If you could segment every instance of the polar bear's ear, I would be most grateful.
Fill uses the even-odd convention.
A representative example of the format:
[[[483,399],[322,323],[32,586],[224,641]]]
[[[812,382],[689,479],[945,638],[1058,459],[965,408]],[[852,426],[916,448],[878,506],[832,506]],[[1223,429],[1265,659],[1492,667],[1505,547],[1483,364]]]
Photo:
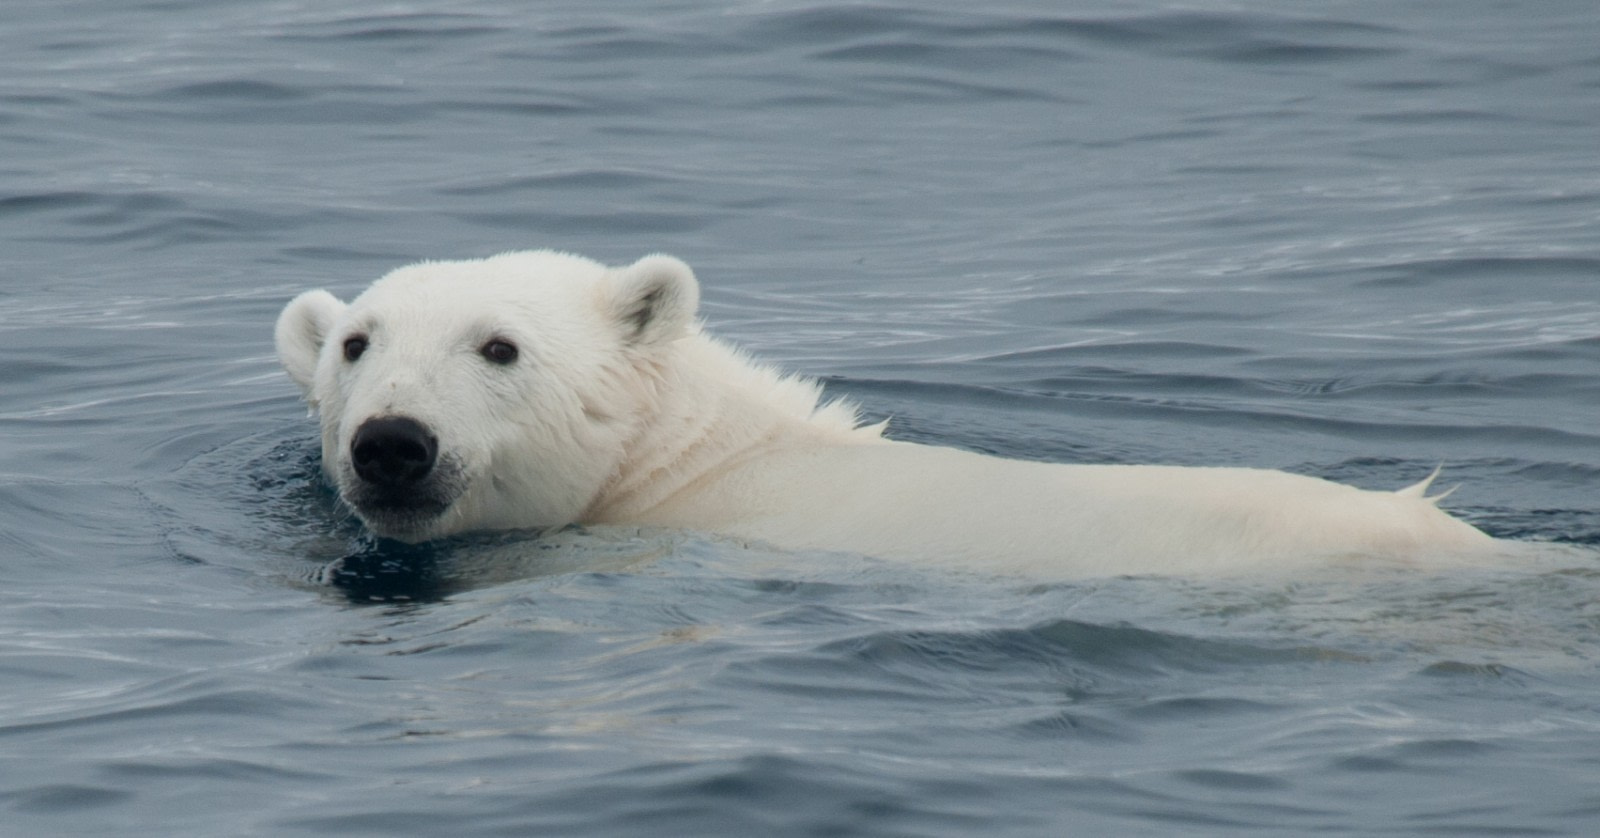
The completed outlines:
[[[699,298],[697,281],[689,266],[677,258],[661,254],[655,254],[643,258],[629,266],[612,270],[611,278],[611,310],[625,332],[627,339],[633,344],[658,344],[671,341],[683,336],[692,324],[697,311]]]
[[[345,309],[345,304],[326,291],[316,290],[300,294],[285,307],[275,325],[275,340],[278,357],[285,370],[307,396],[311,396],[311,385],[320,351],[336,318]]]

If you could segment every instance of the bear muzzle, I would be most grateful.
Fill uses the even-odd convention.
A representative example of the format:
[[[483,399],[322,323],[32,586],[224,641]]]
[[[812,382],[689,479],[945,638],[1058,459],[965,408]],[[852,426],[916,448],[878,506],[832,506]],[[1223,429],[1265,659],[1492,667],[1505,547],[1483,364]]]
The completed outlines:
[[[341,460],[338,481],[341,496],[376,535],[413,542],[441,535],[441,524],[467,487],[461,463],[441,451],[438,439],[425,424],[406,416],[383,416],[367,419],[357,427]]]

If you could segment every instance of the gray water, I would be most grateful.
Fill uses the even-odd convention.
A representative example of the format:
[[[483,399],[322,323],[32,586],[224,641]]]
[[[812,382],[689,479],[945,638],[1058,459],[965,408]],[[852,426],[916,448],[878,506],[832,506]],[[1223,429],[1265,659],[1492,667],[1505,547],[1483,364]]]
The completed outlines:
[[[7,0],[0,24],[0,827],[6,835],[875,835],[1593,834],[1600,830],[1600,435],[1600,11],[1583,2],[818,3],[814,2],[243,2]],[[320,481],[314,427],[272,358],[271,320],[294,292],[317,286],[348,295],[403,262],[549,246],[621,263],[656,250],[683,256],[701,274],[710,329],[854,399],[896,437],[1055,462],[1148,462],[1276,467],[1376,488],[1406,485],[1443,463],[1451,510],[1498,536],[1555,545],[1523,563],[1435,572],[1349,563],[1249,578],[1032,580],[739,546],[696,534],[605,530],[475,536],[407,551],[368,540]]]

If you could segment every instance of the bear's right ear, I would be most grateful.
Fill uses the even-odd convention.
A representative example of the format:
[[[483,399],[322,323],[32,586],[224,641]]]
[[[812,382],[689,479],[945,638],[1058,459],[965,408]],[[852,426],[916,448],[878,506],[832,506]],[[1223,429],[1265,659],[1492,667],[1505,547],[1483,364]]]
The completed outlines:
[[[629,266],[611,271],[611,307],[613,314],[624,330],[628,341],[636,345],[651,345],[669,342],[685,335],[692,324],[698,308],[699,292],[697,280],[689,266],[677,258],[661,254],[655,254],[643,258]]]
[[[312,382],[321,349],[335,320],[347,305],[325,290],[303,292],[291,301],[280,314],[275,326],[275,343],[280,362],[288,374],[308,398],[312,395]]]

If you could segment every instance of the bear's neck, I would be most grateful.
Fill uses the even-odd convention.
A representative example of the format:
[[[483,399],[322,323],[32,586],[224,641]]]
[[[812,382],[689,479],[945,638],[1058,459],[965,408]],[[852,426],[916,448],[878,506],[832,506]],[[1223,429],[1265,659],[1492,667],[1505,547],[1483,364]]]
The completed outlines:
[[[643,410],[643,422],[624,447],[622,465],[592,501],[581,523],[613,523],[637,520],[683,491],[714,481],[732,467],[766,451],[805,441],[809,444],[847,444],[880,440],[881,425],[860,428],[854,407],[843,402],[820,403],[821,386],[811,379],[784,375],[699,332],[674,343],[655,371],[654,404]]]

